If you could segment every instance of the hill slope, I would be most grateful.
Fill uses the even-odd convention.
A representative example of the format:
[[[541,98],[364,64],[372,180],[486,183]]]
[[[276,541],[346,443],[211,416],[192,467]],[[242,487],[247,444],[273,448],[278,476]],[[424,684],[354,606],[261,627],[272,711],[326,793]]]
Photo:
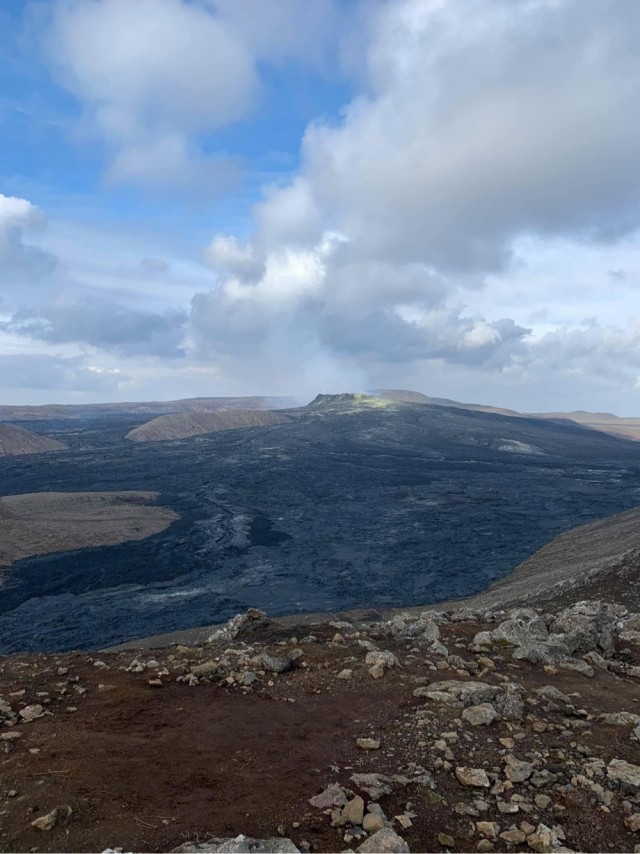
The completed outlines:
[[[573,422],[600,432],[640,442],[640,418],[622,417],[609,413],[581,411],[522,413],[514,410],[483,404],[477,404],[465,403],[445,398],[430,397],[419,392],[396,389],[377,389],[373,393],[386,400],[426,404],[432,406],[449,407],[474,411],[506,415],[514,417],[533,418],[543,420]]]
[[[139,442],[149,442],[175,440],[201,435],[248,427],[261,427],[284,423],[289,420],[287,416],[269,411],[245,410],[234,410],[221,412],[189,412],[163,415],[133,429],[126,436],[128,440]]]
[[[66,446],[62,443],[54,439],[33,433],[22,428],[7,424],[0,424],[0,457],[43,453],[53,451],[63,450]]]
[[[206,412],[233,409],[251,409],[255,410],[288,408],[297,404],[294,398],[286,397],[253,396],[249,397],[204,397],[165,401],[147,401],[82,404],[58,404],[23,406],[0,405],[0,421],[34,421],[46,419],[86,419],[100,417],[120,416],[128,414],[138,414],[152,416],[177,412]]]

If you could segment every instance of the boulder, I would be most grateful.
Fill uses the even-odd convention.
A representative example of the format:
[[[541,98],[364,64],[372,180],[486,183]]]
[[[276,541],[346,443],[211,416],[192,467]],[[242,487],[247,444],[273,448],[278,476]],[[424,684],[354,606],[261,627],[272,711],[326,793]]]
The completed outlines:
[[[461,784],[468,787],[488,788],[491,785],[486,772],[482,769],[463,766],[455,768],[455,773],[456,777]]]
[[[493,700],[500,690],[500,686],[491,685],[487,683],[475,681],[446,680],[432,683],[426,686],[421,686],[413,691],[414,697],[423,698],[435,702],[442,702],[448,705],[464,708]]]
[[[478,705],[465,708],[462,713],[461,717],[473,726],[488,725],[497,719],[498,715],[494,706],[489,703],[483,703]]]
[[[509,611],[509,619],[501,623],[491,634],[494,641],[505,643],[520,647],[539,641],[545,640],[548,635],[546,624],[531,608],[520,608]]]
[[[320,809],[327,809],[333,807],[341,807],[347,804],[347,798],[343,788],[337,783],[331,783],[320,793],[309,799],[310,806]]]
[[[620,759],[612,759],[607,767],[607,775],[609,779],[619,784],[623,790],[628,790],[632,792],[640,792],[640,766],[632,764]]]
[[[403,854],[410,851],[409,847],[405,841],[394,831],[390,828],[385,828],[375,833],[371,836],[357,848],[357,852],[363,852],[363,854]]]
[[[361,790],[370,796],[376,802],[381,796],[392,793],[393,783],[391,779],[383,774],[373,773],[356,773],[351,776],[350,780]]]
[[[210,852],[225,852],[229,854],[293,854],[300,851],[289,838],[268,838],[262,840],[246,837],[242,834],[234,838],[212,838],[204,842],[187,842],[171,850],[183,854],[206,854]]]

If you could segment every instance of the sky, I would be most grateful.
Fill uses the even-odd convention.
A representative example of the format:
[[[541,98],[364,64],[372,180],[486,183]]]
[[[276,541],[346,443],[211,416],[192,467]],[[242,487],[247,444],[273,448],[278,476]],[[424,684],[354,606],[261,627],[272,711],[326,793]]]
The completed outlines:
[[[171,399],[196,396],[288,394],[307,400],[319,393],[394,387],[532,412],[582,409],[640,416],[640,5],[636,0],[67,0],[4,0],[0,5],[0,402],[22,404]]]

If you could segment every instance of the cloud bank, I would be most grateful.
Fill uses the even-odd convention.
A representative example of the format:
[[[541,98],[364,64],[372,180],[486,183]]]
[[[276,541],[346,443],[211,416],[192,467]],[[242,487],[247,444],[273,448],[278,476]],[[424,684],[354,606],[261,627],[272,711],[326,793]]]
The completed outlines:
[[[635,0],[372,0],[360,2],[281,0],[54,0],[44,40],[52,74],[81,107],[83,127],[101,143],[107,180],[124,186],[219,196],[247,164],[219,141],[229,129],[249,123],[269,91],[274,74],[337,74],[351,93],[339,111],[317,117],[305,128],[291,173],[261,187],[249,217],[212,227],[189,261],[202,272],[173,293],[170,286],[185,260],[141,249],[126,298],[114,287],[81,279],[69,259],[58,259],[37,241],[43,215],[28,200],[0,196],[0,281],[5,281],[3,334],[44,346],[66,347],[66,357],[120,359],[125,373],[212,370],[218,392],[298,392],[411,384],[436,395],[473,397],[522,408],[544,408],[545,388],[551,384],[594,408],[614,407],[624,392],[640,403],[640,301],[635,286],[640,276],[640,115],[640,7]],[[19,279],[30,286],[18,299],[10,289]],[[161,278],[164,297],[150,294]]]

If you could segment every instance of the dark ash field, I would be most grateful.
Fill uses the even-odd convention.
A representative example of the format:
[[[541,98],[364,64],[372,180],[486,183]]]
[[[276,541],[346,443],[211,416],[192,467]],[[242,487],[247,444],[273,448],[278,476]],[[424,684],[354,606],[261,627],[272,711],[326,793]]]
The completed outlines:
[[[4,571],[0,599],[0,652],[98,648],[140,637],[224,620],[252,605],[273,614],[427,603],[475,593],[509,572],[561,531],[640,504],[640,445],[573,425],[416,404],[330,400],[292,412],[291,423],[229,431],[180,441],[136,444],[123,437],[145,418],[125,416],[88,420],[29,422],[29,429],[64,441],[70,449],[50,454],[0,460],[1,496],[28,492],[138,490],[159,492],[159,501],[181,516],[165,531],[139,541],[23,559]]]

